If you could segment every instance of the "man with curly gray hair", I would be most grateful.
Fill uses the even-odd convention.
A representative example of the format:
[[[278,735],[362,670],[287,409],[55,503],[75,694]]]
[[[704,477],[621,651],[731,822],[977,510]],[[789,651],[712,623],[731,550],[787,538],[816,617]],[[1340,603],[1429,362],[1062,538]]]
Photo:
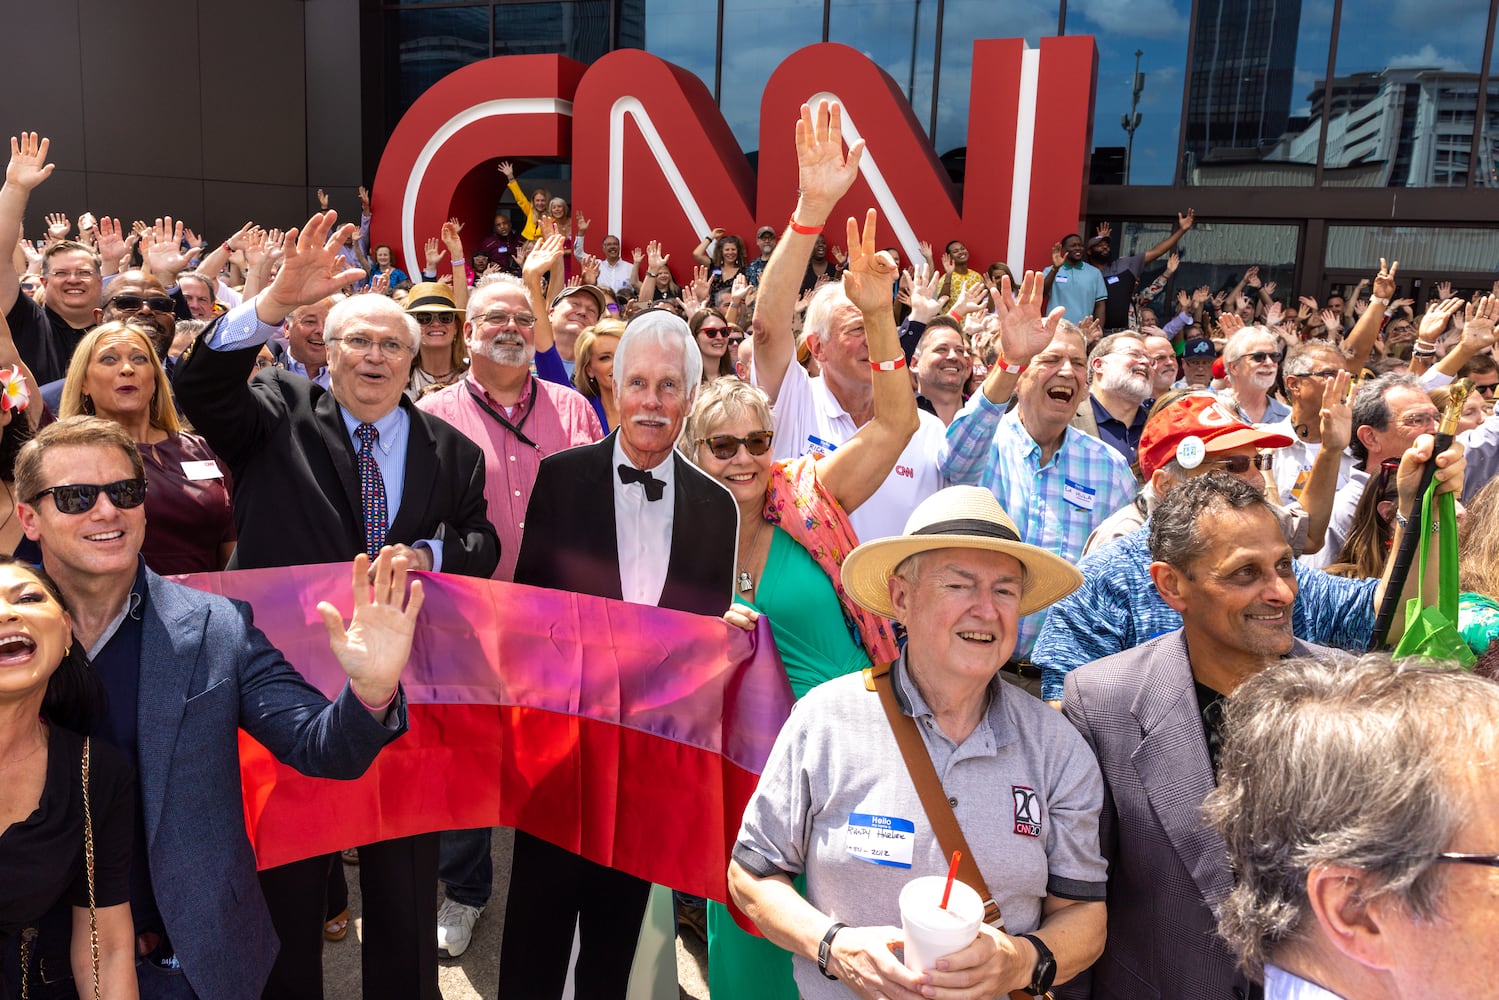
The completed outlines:
[[[1219,931],[1251,975],[1264,978],[1266,1000],[1401,1000],[1418,997],[1494,996],[1499,977],[1499,956],[1492,944],[1499,908],[1499,684],[1462,671],[1369,655],[1350,661],[1291,660],[1272,667],[1241,685],[1228,710],[1219,787],[1206,801],[1208,816],[1225,841],[1237,884],[1219,909]]]

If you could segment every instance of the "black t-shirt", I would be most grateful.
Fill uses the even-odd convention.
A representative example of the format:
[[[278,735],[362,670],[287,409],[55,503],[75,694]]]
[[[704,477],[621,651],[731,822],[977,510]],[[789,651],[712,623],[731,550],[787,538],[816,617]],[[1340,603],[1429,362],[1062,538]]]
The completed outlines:
[[[19,354],[31,371],[38,386],[65,378],[68,365],[74,352],[84,336],[92,326],[84,329],[75,329],[49,308],[41,306],[22,292],[6,318]]]
[[[50,731],[45,785],[37,809],[25,820],[0,833],[0,940],[6,941],[23,928],[34,923],[56,902],[85,908],[89,901],[84,849],[82,779],[82,737],[53,724]],[[130,895],[130,866],[135,807],[134,776],[122,752],[96,739],[90,745],[90,810],[93,820],[96,905],[101,908],[128,902]],[[8,984],[0,974],[0,996],[7,997],[18,992],[18,984]]]

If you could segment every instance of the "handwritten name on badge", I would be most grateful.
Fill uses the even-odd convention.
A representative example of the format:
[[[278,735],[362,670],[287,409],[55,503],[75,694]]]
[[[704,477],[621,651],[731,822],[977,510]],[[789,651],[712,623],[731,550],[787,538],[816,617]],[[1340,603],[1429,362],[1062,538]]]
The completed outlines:
[[[892,867],[911,868],[914,848],[914,823],[908,819],[870,814],[850,813],[845,833],[846,853],[861,860]]]
[[[1063,498],[1069,503],[1082,510],[1091,512],[1094,508],[1096,500],[1096,490],[1087,487],[1064,479]]]

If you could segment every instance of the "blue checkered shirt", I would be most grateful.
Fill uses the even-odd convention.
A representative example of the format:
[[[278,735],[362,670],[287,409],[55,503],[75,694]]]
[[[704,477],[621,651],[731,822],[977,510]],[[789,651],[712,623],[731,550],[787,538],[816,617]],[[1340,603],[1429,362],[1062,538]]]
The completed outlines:
[[[1061,700],[1065,674],[1082,664],[1135,647],[1162,633],[1183,627],[1181,615],[1162,600],[1149,573],[1149,521],[1138,530],[1117,539],[1083,559],[1077,566],[1086,579],[1082,587],[1053,606],[1034,648],[1032,659],[1043,667],[1042,697],[1047,700]],[[1292,561],[1299,591],[1293,606],[1293,634],[1306,642],[1363,652],[1372,637],[1375,614],[1373,598],[1379,580],[1338,578]]]
[[[1061,445],[1044,468],[1041,464],[1041,448],[1021,422],[1018,409],[1009,413],[978,391],[949,424],[941,466],[946,482],[987,487],[1015,522],[1023,540],[1076,563],[1091,532],[1110,515],[1133,499],[1137,484],[1124,458],[1102,442],[1069,426]],[[1014,657],[1027,659],[1048,612],[1042,611],[1021,619]]]

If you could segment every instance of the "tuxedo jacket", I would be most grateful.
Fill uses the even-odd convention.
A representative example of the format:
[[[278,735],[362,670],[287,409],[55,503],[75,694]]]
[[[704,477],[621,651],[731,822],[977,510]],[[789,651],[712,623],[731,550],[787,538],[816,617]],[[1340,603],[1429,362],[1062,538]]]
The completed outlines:
[[[1177,629],[1129,650],[1084,665],[1065,676],[1063,710],[1095,752],[1105,781],[1105,798],[1100,820],[1100,842],[1109,865],[1107,940],[1103,954],[1093,968],[1057,991],[1064,998],[1243,1000],[1251,985],[1216,932],[1214,909],[1233,888],[1225,843],[1201,816],[1202,802],[1215,785],[1183,629]],[[1295,639],[1291,656],[1322,655],[1330,651]]]
[[[602,441],[565,450],[543,459],[528,503],[525,527],[515,574],[516,583],[622,600],[614,504],[614,432]],[[674,492],[656,503],[674,503],[671,551],[660,607],[713,616],[723,615],[732,601],[738,529],[738,508],[730,492],[674,451]]]
[[[400,694],[384,727],[360,704],[347,684],[333,702],[305,681],[253,623],[250,606],[172,583],[147,570],[138,694],[139,780],[151,884],[167,931],[188,981],[198,996],[218,1000],[259,1000],[278,944],[262,896],[244,817],[237,734],[241,727],[285,763],[308,775],[347,779],[361,776],[383,746],[406,730],[406,699]]]
[[[238,542],[229,570],[349,561],[365,548],[356,452],[333,393],[305,378],[272,367],[247,382],[259,346],[219,352],[209,348],[200,338],[174,371],[174,395],[196,429],[232,470],[234,482],[233,502]],[[498,537],[486,514],[484,457],[478,446],[446,423],[418,410],[402,395],[400,402],[410,419],[401,506],[391,514],[386,540],[409,545],[424,539],[442,540],[442,571],[487,578],[498,563]]]

